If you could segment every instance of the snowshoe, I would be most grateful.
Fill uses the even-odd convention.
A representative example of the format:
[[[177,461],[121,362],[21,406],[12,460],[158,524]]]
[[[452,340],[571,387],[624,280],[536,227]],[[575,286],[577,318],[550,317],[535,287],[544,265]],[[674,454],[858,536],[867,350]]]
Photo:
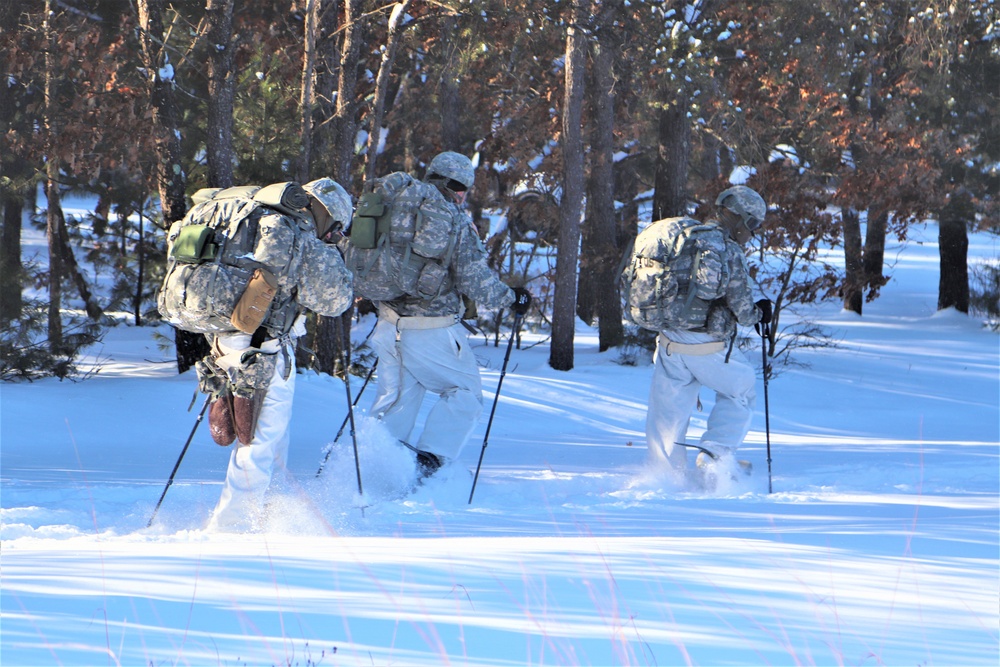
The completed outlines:
[[[431,476],[441,468],[443,462],[439,457],[429,452],[421,450],[417,450],[416,455],[416,461],[419,478],[418,482]]]
[[[698,454],[696,461],[696,466],[703,471],[708,471],[717,467],[721,459],[707,451],[703,451]],[[752,462],[745,460],[735,460],[737,471],[748,478],[752,473]],[[732,472],[731,474],[733,481],[738,479]]]

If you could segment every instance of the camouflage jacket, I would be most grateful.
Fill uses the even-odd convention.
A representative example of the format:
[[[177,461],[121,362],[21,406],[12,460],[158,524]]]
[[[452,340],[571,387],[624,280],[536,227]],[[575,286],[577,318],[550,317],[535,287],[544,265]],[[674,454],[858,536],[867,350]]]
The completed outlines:
[[[351,274],[347,269],[337,248],[323,242],[316,237],[314,223],[308,217],[295,220],[288,216],[272,215],[261,219],[259,235],[253,254],[256,260],[268,267],[277,278],[279,290],[274,303],[294,300],[299,308],[304,308],[325,316],[335,316],[345,311],[352,301]]]
[[[426,316],[461,315],[465,310],[462,295],[483,306],[496,309],[508,307],[514,300],[513,290],[503,283],[488,265],[486,251],[471,218],[452,203],[445,203],[456,217],[460,218],[455,249],[448,268],[448,284],[441,294],[429,300],[411,296],[404,296],[384,303],[401,316]]]
[[[725,247],[723,257],[728,266],[729,281],[724,287],[723,296],[713,303],[709,311],[706,326],[707,332],[715,339],[724,340],[732,337],[735,333],[737,323],[743,326],[752,326],[759,321],[761,314],[754,302],[744,248],[726,234]]]

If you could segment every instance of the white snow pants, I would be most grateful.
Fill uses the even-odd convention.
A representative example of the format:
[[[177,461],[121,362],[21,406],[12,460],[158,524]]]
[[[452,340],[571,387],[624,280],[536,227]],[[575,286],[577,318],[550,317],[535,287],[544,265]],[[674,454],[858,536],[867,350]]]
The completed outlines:
[[[286,459],[289,443],[289,425],[292,409],[295,381],[294,341],[285,343],[287,355],[283,353],[279,341],[267,341],[261,348],[266,351],[275,351],[277,356],[275,369],[259,416],[254,437],[249,445],[241,445],[238,440],[234,443],[221,496],[208,524],[209,531],[245,532],[262,528],[265,496],[274,475],[287,476]],[[220,340],[219,345],[223,353],[233,351]],[[284,379],[287,359],[289,366],[288,380]]]
[[[658,338],[646,422],[646,430],[649,460],[654,465],[668,464],[677,470],[687,467],[687,449],[674,443],[684,442],[692,413],[696,406],[700,389],[704,386],[716,392],[716,402],[709,415],[706,429],[698,444],[720,454],[734,450],[741,445],[750,427],[755,401],[755,371],[743,353],[734,349],[726,362],[728,347],[720,351],[704,355],[676,353],[667,354],[666,342],[662,333]],[[671,332],[670,340],[688,344],[701,344],[712,339],[688,332]]]
[[[378,391],[370,413],[382,421],[393,436],[421,450],[430,452],[447,461],[456,459],[477,424],[483,409],[481,377],[464,328],[460,325],[429,329],[405,329],[398,332],[394,324],[380,317],[370,343],[378,354]],[[429,411],[421,434],[415,442],[411,439],[417,418],[427,391],[437,395],[438,399]]]

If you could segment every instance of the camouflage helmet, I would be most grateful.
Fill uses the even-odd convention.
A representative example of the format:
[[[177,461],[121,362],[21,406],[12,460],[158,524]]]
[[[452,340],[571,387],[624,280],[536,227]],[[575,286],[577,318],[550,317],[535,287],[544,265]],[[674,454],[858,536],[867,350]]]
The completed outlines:
[[[456,152],[446,151],[435,156],[427,167],[426,180],[430,180],[431,176],[438,176],[453,180],[463,185],[466,190],[472,189],[475,177],[474,168],[471,160],[467,157]]]
[[[324,177],[306,184],[302,187],[307,193],[320,202],[332,218],[328,221],[321,221],[317,219],[317,234],[321,239],[329,230],[338,228],[342,229],[347,227],[351,221],[353,209],[350,196],[343,187],[331,178]]]
[[[754,190],[746,186],[738,185],[721,192],[715,201],[716,206],[722,206],[740,216],[748,230],[753,231],[760,227],[764,220],[767,210],[766,204],[762,197]]]

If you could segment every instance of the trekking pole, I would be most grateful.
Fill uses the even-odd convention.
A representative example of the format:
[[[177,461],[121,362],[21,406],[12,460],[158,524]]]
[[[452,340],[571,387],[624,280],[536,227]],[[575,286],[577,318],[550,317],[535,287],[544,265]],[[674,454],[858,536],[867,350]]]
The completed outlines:
[[[475,490],[484,456],[488,443],[489,434],[496,409],[500,392],[504,379],[514,340],[521,323],[522,317],[521,313],[515,313],[512,329],[504,359],[498,384],[490,414],[472,486],[469,497],[468,504],[471,504]]]
[[[771,451],[769,419],[768,382],[769,369],[767,355],[767,348],[769,337],[769,324],[762,324],[760,329],[762,341],[762,361],[764,396],[765,418],[768,475],[768,494],[772,493],[772,470],[771,466],[772,462]]]
[[[378,363],[377,359],[369,371],[360,390],[354,399],[352,406],[356,406],[376,370]],[[316,477],[319,477],[323,471],[326,464],[332,453],[333,450],[332,445],[327,451],[316,473]],[[333,444],[338,442],[351,416],[349,412],[344,419],[334,439]]]
[[[166,485],[161,495],[147,524],[148,529],[152,524],[169,488],[172,484],[176,473],[187,450],[193,438],[198,427],[202,421],[205,413],[209,406],[212,397],[210,394],[206,399],[193,427],[171,472]]]
[[[341,356],[344,374],[344,379],[348,409],[348,418],[350,425],[350,433],[352,440],[356,469],[357,480],[359,496],[363,495],[356,431],[349,377],[349,364],[348,343],[342,318],[337,315],[337,324],[338,334],[341,339]],[[362,514],[365,512],[362,507]]]

